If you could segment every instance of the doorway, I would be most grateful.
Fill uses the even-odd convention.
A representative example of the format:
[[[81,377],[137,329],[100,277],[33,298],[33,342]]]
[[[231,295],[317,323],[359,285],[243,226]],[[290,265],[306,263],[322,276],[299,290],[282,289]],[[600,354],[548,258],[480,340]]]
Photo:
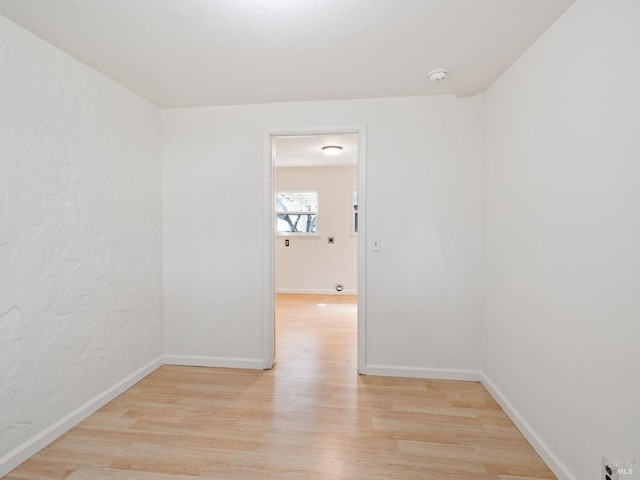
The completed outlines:
[[[307,294],[334,294],[332,298],[357,294],[357,368],[359,373],[365,373],[366,357],[366,280],[366,182],[365,126],[361,125],[308,128],[271,129],[264,133],[264,187],[265,249],[264,340],[263,351],[265,368],[271,368],[275,360],[275,328],[276,284],[280,292]],[[352,167],[351,187],[347,188],[348,179],[342,179],[339,198],[332,199],[332,190],[318,192],[325,187],[312,188],[312,182],[303,180],[321,169],[324,179],[317,179],[314,185],[332,184],[330,174],[349,176],[349,161]],[[349,241],[355,251],[355,272],[338,268],[322,268],[322,250],[327,254],[326,259],[349,255]],[[344,202],[346,217],[342,215],[342,229],[331,225],[332,221],[318,213],[323,211],[322,202],[328,210],[340,201]],[[316,263],[320,276],[307,275],[294,265],[303,257],[312,258],[313,254],[319,256],[320,263]],[[328,158],[322,150],[324,146],[340,147],[338,154],[351,152],[340,160],[337,154],[330,163],[333,169],[324,170]],[[279,260],[278,278],[276,283],[276,250],[286,254],[287,267]],[[307,148],[316,154],[302,155],[298,147]],[[277,168],[281,168],[282,177],[276,186]],[[314,162],[325,161],[323,168]],[[301,169],[310,168],[305,174]]]

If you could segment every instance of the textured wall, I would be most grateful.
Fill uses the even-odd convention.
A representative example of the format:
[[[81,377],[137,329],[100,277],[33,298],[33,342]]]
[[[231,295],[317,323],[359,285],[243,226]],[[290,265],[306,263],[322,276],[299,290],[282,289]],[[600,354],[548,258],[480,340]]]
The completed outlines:
[[[92,398],[161,354],[161,232],[159,162],[159,112],[155,107],[0,17],[0,458]]]

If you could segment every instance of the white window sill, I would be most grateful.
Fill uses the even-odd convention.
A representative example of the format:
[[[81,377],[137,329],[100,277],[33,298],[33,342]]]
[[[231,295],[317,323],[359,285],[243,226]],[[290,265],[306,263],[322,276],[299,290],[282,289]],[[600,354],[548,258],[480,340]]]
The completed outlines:
[[[278,233],[277,232],[276,237],[281,238],[298,238],[317,239],[321,238],[321,235],[316,234],[296,233]]]

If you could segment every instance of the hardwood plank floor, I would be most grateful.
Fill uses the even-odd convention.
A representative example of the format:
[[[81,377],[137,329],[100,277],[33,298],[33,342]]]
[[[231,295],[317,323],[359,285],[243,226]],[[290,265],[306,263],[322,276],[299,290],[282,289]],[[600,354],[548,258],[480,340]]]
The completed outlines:
[[[163,366],[10,473],[5,480],[136,480],[253,479],[430,480],[526,480],[555,478],[480,383],[363,376],[356,374],[356,297],[348,296],[279,295],[277,299],[277,365],[270,371]]]

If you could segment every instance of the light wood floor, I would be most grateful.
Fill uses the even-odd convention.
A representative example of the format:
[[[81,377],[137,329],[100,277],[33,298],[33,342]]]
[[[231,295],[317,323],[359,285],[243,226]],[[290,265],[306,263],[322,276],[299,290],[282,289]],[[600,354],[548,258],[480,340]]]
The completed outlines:
[[[282,295],[277,298],[277,365],[272,371],[264,371],[164,366],[78,425],[4,478],[9,479],[130,480],[257,479],[430,480],[518,480],[555,478],[480,383],[358,376],[356,372],[356,297]]]

